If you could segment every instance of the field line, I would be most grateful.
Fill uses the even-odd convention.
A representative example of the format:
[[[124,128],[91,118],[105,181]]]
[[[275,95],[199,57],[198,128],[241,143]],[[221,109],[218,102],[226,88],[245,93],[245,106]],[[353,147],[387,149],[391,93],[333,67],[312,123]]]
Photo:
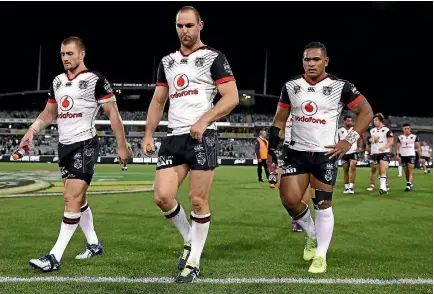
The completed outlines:
[[[0,198],[16,198],[35,197],[56,196],[60,196],[64,194],[61,192],[53,192],[51,193],[28,193],[18,194],[0,195]],[[154,190],[153,188],[146,188],[144,189],[127,190],[109,191],[89,191],[85,193],[88,195],[101,195],[114,194],[131,193],[146,192],[150,192]]]
[[[365,279],[349,278],[335,279],[331,278],[327,279],[301,278],[223,278],[221,279],[205,278],[203,279],[197,279],[195,283],[220,284],[249,284],[253,283],[266,284],[327,284],[376,285],[414,285],[433,284],[433,279]],[[143,283],[141,284],[157,283],[161,284],[174,283],[174,278],[166,277],[131,278],[123,277],[89,277],[91,276],[73,277],[52,276],[46,277],[14,277],[0,276],[0,283],[42,282],[55,283],[69,282],[76,283]]]

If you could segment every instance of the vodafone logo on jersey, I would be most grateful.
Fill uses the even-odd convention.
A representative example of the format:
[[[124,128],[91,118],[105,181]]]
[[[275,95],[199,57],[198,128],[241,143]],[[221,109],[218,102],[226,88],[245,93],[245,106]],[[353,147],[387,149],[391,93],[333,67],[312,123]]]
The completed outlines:
[[[62,111],[67,111],[71,110],[74,104],[74,103],[73,99],[69,96],[65,95],[67,96],[63,96],[60,100],[60,102],[59,106]]]
[[[322,119],[311,117],[316,114],[318,110],[318,107],[314,101],[309,100],[304,102],[303,102],[301,106],[301,111],[306,115],[300,116],[293,115],[293,119],[299,122],[311,123],[318,124],[322,124],[324,125],[328,122],[324,119]]]
[[[188,79],[187,75],[183,74],[180,74],[176,75],[173,81],[174,82],[174,86],[177,91],[179,91],[183,90],[188,87],[189,83],[189,79]]]
[[[199,93],[198,89],[192,89],[186,90],[186,89],[189,85],[189,80],[187,75],[185,74],[177,74],[173,80],[173,84],[175,89],[178,90],[174,93],[169,95],[171,99],[184,97],[185,96],[194,95],[198,95]]]
[[[73,108],[74,104],[74,100],[71,97],[66,95],[67,96],[63,96],[60,100],[59,108],[63,111],[66,111],[64,112],[60,112],[58,115],[58,119],[62,119],[73,118],[82,117],[82,113],[72,113],[68,111]]]
[[[318,107],[315,102],[309,100],[304,102],[303,102],[301,107],[302,111],[305,115],[311,116],[315,115],[318,110]]]

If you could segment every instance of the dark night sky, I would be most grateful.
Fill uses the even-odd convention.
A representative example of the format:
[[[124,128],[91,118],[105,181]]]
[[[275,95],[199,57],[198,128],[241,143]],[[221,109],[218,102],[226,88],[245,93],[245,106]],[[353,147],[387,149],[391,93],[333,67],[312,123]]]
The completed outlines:
[[[2,28],[2,43],[0,50],[3,70],[1,74],[0,93],[29,90],[36,90],[38,53],[39,43],[43,45],[41,89],[47,89],[53,78],[63,70],[59,53],[61,40],[71,34],[83,38],[87,46],[86,65],[104,75],[112,82],[126,82],[151,83],[153,76],[153,57],[159,58],[178,49],[179,45],[175,29],[175,14],[182,5],[193,5],[199,9],[205,24],[202,36],[204,43],[221,51],[226,55],[237,79],[238,89],[254,89],[262,94],[263,90],[265,48],[269,50],[268,94],[279,95],[281,87],[288,78],[302,73],[301,57],[304,45],[310,41],[322,41],[329,51],[330,61],[328,72],[353,83],[368,99],[376,112],[380,111],[386,114],[417,116],[432,116],[433,86],[433,2],[412,3],[408,2],[332,2],[165,2],[90,2],[36,3],[16,2],[12,3],[0,3],[0,24]]]

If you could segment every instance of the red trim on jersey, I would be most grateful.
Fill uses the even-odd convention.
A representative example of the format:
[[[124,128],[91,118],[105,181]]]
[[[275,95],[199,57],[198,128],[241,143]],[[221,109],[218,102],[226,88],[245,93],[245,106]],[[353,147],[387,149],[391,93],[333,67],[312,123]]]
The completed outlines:
[[[71,81],[78,77],[80,74],[84,73],[89,71],[89,69],[85,68],[87,69],[83,69],[85,70],[78,72],[80,73],[77,73],[75,77],[71,79],[69,76],[69,71],[66,72],[67,77],[69,81]]]
[[[55,99],[51,98],[49,98],[48,101],[48,103],[57,103]]]
[[[290,108],[291,106],[291,105],[286,103],[280,102],[278,102],[278,106],[281,107],[286,108]]]
[[[203,45],[199,47],[194,50],[190,53],[187,54],[183,53],[181,47],[179,51],[180,53],[183,57],[187,57],[191,54],[201,49],[203,49],[208,46],[205,45]]]
[[[226,76],[228,77],[224,77],[217,80],[214,82],[218,85],[226,82],[232,81],[235,81],[235,78],[232,76]]]
[[[348,104],[347,105],[348,108],[350,109],[356,105],[364,99],[364,97],[361,93],[357,98]]]
[[[159,86],[168,87],[168,83],[157,82],[156,85],[157,86]]]
[[[303,74],[303,76],[302,76],[306,81],[307,82],[311,85],[314,85],[324,80],[329,76],[328,73],[324,73],[323,76],[318,79],[318,81],[314,81],[310,79],[310,78],[305,75],[307,74]]]
[[[97,99],[97,101],[101,101],[107,99],[112,98],[114,95],[115,94],[111,93],[109,94]]]

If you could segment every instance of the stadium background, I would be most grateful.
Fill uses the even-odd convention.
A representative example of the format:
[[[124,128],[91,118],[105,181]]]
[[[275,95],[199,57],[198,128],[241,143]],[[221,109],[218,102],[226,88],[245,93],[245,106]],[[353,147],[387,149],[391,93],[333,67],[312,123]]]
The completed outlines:
[[[254,165],[254,141],[260,129],[269,126],[272,120],[281,86],[290,77],[302,73],[301,55],[303,46],[310,41],[321,41],[327,46],[331,62],[327,72],[352,82],[367,98],[375,111],[386,115],[386,124],[399,134],[402,123],[410,122],[415,132],[432,147],[432,62],[432,3],[365,2],[357,3],[249,3],[250,13],[245,13],[245,4],[193,3],[200,11],[205,22],[202,38],[205,43],[225,53],[234,72],[240,93],[240,105],[219,123],[220,142],[219,155],[222,164]],[[87,46],[86,65],[105,75],[114,86],[129,142],[133,144],[135,163],[156,163],[155,159],[144,157],[140,145],[148,106],[153,93],[157,65],[161,57],[179,47],[174,28],[174,15],[180,6],[192,3],[111,3],[75,3],[88,14],[111,20],[95,26],[83,21],[70,26],[53,26],[53,17],[41,17],[33,12],[38,9],[53,15],[73,9],[68,3],[28,3],[24,6],[4,2],[0,6],[0,26],[15,28],[4,32],[0,54],[7,57],[2,62],[0,93],[0,161],[8,161],[23,134],[46,103],[49,84],[62,69],[58,52],[60,42],[65,36],[76,35],[84,39]],[[341,198],[342,180],[338,181],[336,202],[340,207],[337,216],[352,228],[343,229],[338,226],[332,252],[336,261],[343,262],[358,248],[362,251],[376,240],[386,243],[372,256],[354,257],[360,264],[372,268],[372,274],[361,274],[353,267],[341,266],[326,278],[411,278],[432,278],[432,177],[416,173],[416,190],[412,196],[403,195],[404,180],[396,178],[394,170],[389,171],[391,192],[382,205],[378,196],[366,193],[369,170],[359,171],[356,189],[358,198]],[[61,206],[61,199],[46,197],[24,200],[16,197],[61,195],[62,188],[55,164],[0,163],[0,196],[18,199],[2,199],[1,220],[8,225],[13,217],[30,228],[16,225],[2,228],[5,238],[17,241],[21,249],[9,257],[1,257],[10,267],[0,267],[0,281],[5,282],[3,276],[32,277],[34,273],[22,272],[27,256],[47,249],[29,245],[38,242],[27,219],[41,220],[35,210]],[[221,213],[216,220],[216,233],[236,244],[240,226],[246,228],[247,224],[264,228],[276,226],[271,220],[276,213],[280,226],[275,234],[287,236],[287,218],[279,205],[276,193],[257,183],[255,167],[232,167],[222,167],[213,190],[215,208]],[[111,223],[112,205],[119,205],[119,200],[128,197],[128,205],[121,206],[119,213],[132,214],[131,221],[141,223],[141,216],[134,215],[137,206],[146,207],[144,212],[158,220],[152,226],[169,229],[151,202],[151,193],[143,205],[140,192],[152,190],[154,166],[132,165],[128,174],[121,174],[119,164],[99,166],[90,194],[114,193],[104,198],[94,198],[96,226],[102,231],[112,229],[104,225]],[[250,240],[242,238],[248,245],[218,246],[232,252],[236,259],[214,264],[205,262],[205,267],[229,266],[227,271],[214,269],[204,272],[204,277],[287,277],[306,278],[303,266],[289,274],[276,258],[267,261],[278,265],[260,270],[238,261],[255,262],[251,256],[235,253],[270,238],[262,233]],[[23,161],[55,163],[57,151],[57,131],[55,123],[37,138],[35,147]],[[101,162],[115,163],[116,144],[105,114],[100,110],[97,127],[101,142]],[[405,285],[377,288],[374,283],[357,289],[352,282],[347,288],[336,285],[331,292],[344,293],[348,290],[377,293],[432,293],[432,288]],[[140,264],[127,265],[127,272],[108,270],[102,275],[141,277],[168,274],[158,266],[168,267],[162,255],[151,250],[158,262],[144,273]],[[229,225],[226,221],[234,216],[233,211],[225,211],[224,207],[236,208],[232,200],[224,195],[237,195],[240,203],[253,203],[258,206],[245,215],[247,223]],[[277,246],[273,256],[280,256],[288,245],[301,247],[302,236],[292,236],[282,244],[274,237],[271,241]],[[104,267],[106,261],[97,261],[95,265],[88,262],[79,276],[100,275],[99,266]],[[400,217],[406,208],[418,215],[417,224],[405,223]],[[256,292],[253,288],[227,288],[214,286],[206,289],[211,291]],[[57,211],[49,213],[41,222],[48,226],[59,216]],[[156,133],[156,141],[164,138],[167,129],[162,122]],[[59,228],[56,222],[45,237],[50,243]],[[158,247],[162,237],[152,232],[140,231],[144,235],[151,234],[154,239],[151,243]],[[11,289],[5,286],[6,293],[36,290],[26,286]],[[271,284],[264,291],[286,292],[286,288]],[[227,237],[218,229],[221,224],[228,225]],[[72,271],[65,267],[61,275],[78,276]],[[23,230],[26,238],[17,240],[16,230]],[[105,236],[105,240],[116,244],[118,236]],[[181,200],[186,201],[186,191],[184,186],[180,193]],[[136,235],[135,230],[125,228],[125,235]],[[172,242],[176,251],[176,241],[172,237],[162,242]],[[111,249],[121,255],[122,245]],[[130,260],[136,257],[134,251],[124,258]],[[399,231],[406,231],[413,236],[403,237]],[[168,289],[153,288],[153,292],[163,292]],[[25,20],[33,26],[18,25]],[[29,189],[21,189],[28,184],[36,185]],[[211,237],[211,249],[217,243]],[[206,258],[213,260],[212,250]],[[378,258],[375,266],[372,262],[373,256]],[[352,210],[355,205],[359,205],[359,211]],[[12,186],[15,190],[2,193]],[[388,246],[395,247],[388,254]],[[168,121],[166,112],[162,121]],[[390,263],[384,255],[395,261]],[[72,242],[71,247],[82,243]],[[250,236],[258,233],[252,229]]]

